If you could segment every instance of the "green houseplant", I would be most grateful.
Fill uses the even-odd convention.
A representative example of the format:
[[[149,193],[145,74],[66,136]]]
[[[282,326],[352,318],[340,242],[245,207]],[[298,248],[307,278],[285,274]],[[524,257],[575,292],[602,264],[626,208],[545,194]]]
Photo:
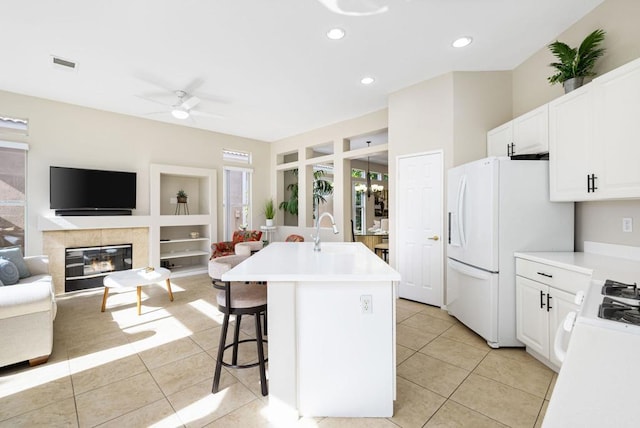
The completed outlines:
[[[179,203],[186,203],[188,195],[187,194],[183,189],[180,189],[176,195],[178,204]]]
[[[265,216],[266,222],[266,226],[273,226],[273,220],[275,217],[276,212],[275,209],[273,199],[269,198],[271,199],[266,200],[264,206],[263,212]]]
[[[562,83],[566,93],[581,86],[585,77],[596,75],[593,71],[596,60],[604,54],[605,48],[598,47],[604,41],[605,31],[600,28],[587,35],[578,48],[572,48],[565,43],[558,41],[551,43],[548,47],[552,54],[556,56],[558,62],[553,62],[548,65],[556,69],[556,73],[547,79],[551,84]]]
[[[325,171],[321,170],[313,171],[313,211],[315,216],[315,209],[318,204],[327,202],[326,196],[333,194],[333,184],[329,181],[323,178]],[[298,215],[298,182],[287,185],[287,190],[290,191],[289,199],[280,203],[278,208],[292,215]],[[296,169],[292,171],[294,175],[298,176],[298,170]]]

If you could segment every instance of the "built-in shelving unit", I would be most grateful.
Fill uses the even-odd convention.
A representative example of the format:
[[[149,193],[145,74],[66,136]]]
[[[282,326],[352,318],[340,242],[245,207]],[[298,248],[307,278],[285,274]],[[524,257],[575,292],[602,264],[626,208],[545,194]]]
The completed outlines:
[[[150,189],[151,217],[157,220],[151,230],[151,257],[154,264],[167,267],[172,270],[172,276],[182,276],[207,272],[211,242],[217,242],[216,229],[216,170],[199,168],[153,164],[150,168]],[[176,215],[176,192],[183,189],[187,194],[188,214]]]

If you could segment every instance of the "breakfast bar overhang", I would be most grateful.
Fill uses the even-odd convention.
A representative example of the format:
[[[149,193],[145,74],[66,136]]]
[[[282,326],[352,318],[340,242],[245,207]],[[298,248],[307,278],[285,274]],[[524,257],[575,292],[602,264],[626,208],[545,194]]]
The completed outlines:
[[[401,275],[361,243],[322,243],[320,251],[313,251],[313,243],[272,243],[222,276],[223,281],[266,281],[268,289],[269,408],[271,413],[280,418],[296,418],[300,416],[368,417],[389,417],[393,415],[393,401],[395,397],[395,286]]]

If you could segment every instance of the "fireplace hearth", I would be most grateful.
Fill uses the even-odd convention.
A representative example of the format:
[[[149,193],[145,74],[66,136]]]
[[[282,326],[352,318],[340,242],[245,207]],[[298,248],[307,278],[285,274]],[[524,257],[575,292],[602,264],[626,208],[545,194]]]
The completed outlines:
[[[76,248],[65,248],[65,292],[101,287],[103,284],[103,278],[111,272],[130,269],[132,268],[132,244],[120,244],[116,245],[100,246]]]

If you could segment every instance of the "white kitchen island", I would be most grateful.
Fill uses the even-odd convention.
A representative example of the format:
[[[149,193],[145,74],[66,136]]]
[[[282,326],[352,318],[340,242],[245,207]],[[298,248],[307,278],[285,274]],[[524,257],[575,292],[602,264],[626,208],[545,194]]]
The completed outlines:
[[[401,275],[361,243],[322,243],[320,252],[313,252],[313,243],[279,243],[270,244],[222,276],[223,281],[267,281],[268,293],[268,308],[269,406],[272,414],[282,418],[296,418],[300,416],[389,417],[393,415],[393,401],[395,397],[395,285]]]

